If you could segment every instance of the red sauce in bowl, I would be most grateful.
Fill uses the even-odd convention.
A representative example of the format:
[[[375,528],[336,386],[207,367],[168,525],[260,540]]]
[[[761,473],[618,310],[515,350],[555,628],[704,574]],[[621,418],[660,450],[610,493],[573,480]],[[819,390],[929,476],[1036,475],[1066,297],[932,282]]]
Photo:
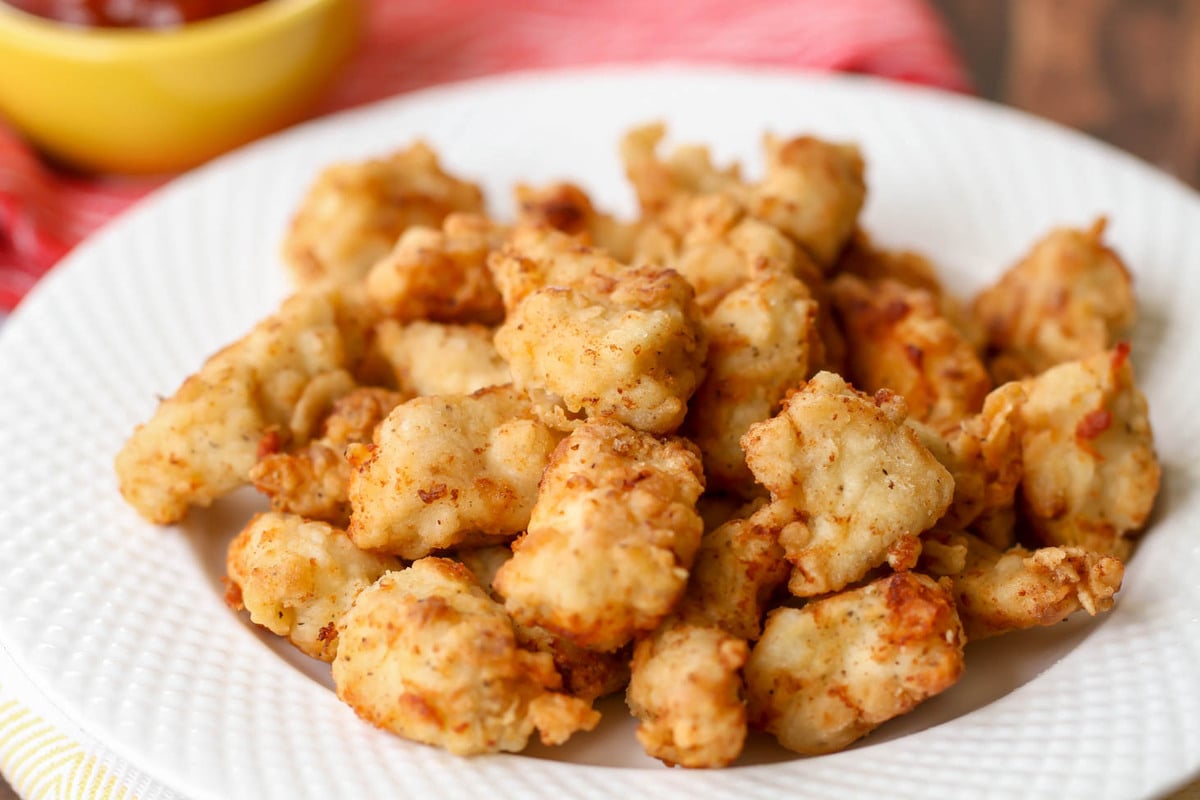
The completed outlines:
[[[239,10],[266,1],[262,0],[0,0],[33,15],[75,26],[115,28],[173,28],[189,23]]]

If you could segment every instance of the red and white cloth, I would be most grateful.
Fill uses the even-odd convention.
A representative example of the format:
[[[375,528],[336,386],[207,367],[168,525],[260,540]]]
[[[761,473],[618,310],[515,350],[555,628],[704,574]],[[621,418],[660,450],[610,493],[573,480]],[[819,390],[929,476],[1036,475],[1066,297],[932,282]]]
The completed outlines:
[[[867,73],[954,90],[967,90],[966,77],[935,13],[921,0],[693,0],[675,4],[630,0],[590,0],[586,3],[545,0],[366,0],[367,27],[359,50],[315,113],[324,114],[433,84],[522,69],[670,60],[759,64]],[[0,309],[11,309],[42,275],[80,240],[165,180],[73,175],[45,163],[18,135],[0,122]]]

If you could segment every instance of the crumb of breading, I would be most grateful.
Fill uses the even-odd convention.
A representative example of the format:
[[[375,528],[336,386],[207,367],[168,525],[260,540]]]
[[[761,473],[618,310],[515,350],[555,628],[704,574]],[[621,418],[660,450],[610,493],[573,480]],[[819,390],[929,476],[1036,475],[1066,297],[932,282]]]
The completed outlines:
[[[905,424],[904,400],[884,391],[871,398],[850,388],[839,376],[822,372],[785,400],[782,411],[772,419],[752,426],[742,441],[749,467],[756,477],[771,493],[772,502],[755,517],[779,532],[779,540],[794,568],[788,587],[796,596],[807,597],[837,590],[864,577],[869,570],[890,559],[898,569],[911,558],[916,535],[931,527],[949,507],[953,492],[953,478]]]
[[[528,399],[508,386],[487,388],[472,395],[450,395],[416,398],[395,408],[379,427],[374,445],[349,445],[346,454],[353,468],[348,489],[352,512],[348,533],[360,547],[416,559],[443,548],[500,537],[509,538],[526,528],[543,469],[560,436],[534,418]]]
[[[704,486],[700,459],[691,445],[680,439],[660,440],[615,422],[600,420],[580,424],[556,449],[542,479],[526,535],[514,543],[514,557],[500,569],[494,582],[510,613],[523,624],[539,625],[593,651],[612,651],[627,643],[635,634],[652,631],[676,604],[683,592],[702,533],[702,522],[694,508]]]
[[[388,573],[360,595],[339,625],[342,641],[332,667],[338,696],[369,722],[410,739],[440,746],[453,753],[463,755],[522,750],[536,727],[544,744],[560,744],[576,731],[593,729],[601,716],[583,701],[559,693],[560,679],[549,656],[518,648],[512,626],[502,607],[487,596],[464,566],[446,559],[424,558],[402,571]]]
[[[1024,472],[1021,485],[1022,509],[1041,540],[1050,545],[1074,545],[1126,559],[1133,547],[1130,536],[1142,528],[1152,509],[1159,488],[1161,471],[1155,452],[1146,399],[1135,384],[1127,346],[1122,345],[1111,351],[1100,353],[1084,360],[1062,364],[1023,382],[1028,399],[1021,408]]]
[[[405,229],[416,226],[439,227],[445,217],[453,212],[483,212],[483,196],[478,186],[445,173],[434,151],[423,142],[419,142],[386,157],[330,166],[319,174],[297,209],[283,244],[283,253],[296,286],[306,289],[353,284],[365,276],[372,266],[389,252]]]
[[[231,587],[236,587],[235,607],[247,609],[252,621],[289,640],[305,654],[331,662],[338,647],[338,621],[349,608],[355,597],[387,571],[401,568],[399,560],[365,552],[356,547],[343,531],[322,522],[309,521],[295,515],[270,512],[256,515],[230,543],[227,556],[227,572]]]
[[[918,573],[904,573],[882,578],[863,587],[811,602],[799,609],[780,607],[769,614],[762,638],[754,645],[744,671],[750,726],[773,734],[784,747],[806,755],[829,753],[845,747],[884,722],[908,711],[924,700],[952,686],[962,674],[964,634],[948,589]]]

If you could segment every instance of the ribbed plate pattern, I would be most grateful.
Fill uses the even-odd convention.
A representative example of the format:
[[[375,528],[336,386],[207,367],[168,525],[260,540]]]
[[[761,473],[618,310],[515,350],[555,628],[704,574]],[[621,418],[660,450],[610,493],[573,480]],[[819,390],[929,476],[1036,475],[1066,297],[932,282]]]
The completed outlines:
[[[92,735],[177,792],[200,798],[459,797],[505,796],[715,798],[906,796],[1131,798],[1160,794],[1200,770],[1200,485],[1197,349],[1200,345],[1200,200],[1187,189],[1127,156],[1043,122],[967,99],[859,79],[711,68],[668,66],[515,76],[432,90],[305,126],[228,156],[170,185],[81,247],[9,319],[0,341],[0,644],[63,712]],[[604,732],[564,752],[591,765],[512,755],[466,761],[374,731],[336,701],[317,669],[273,647],[222,605],[219,578],[223,544],[240,523],[245,498],[161,531],[141,522],[117,495],[110,462],[126,434],[209,353],[243,332],[283,296],[286,282],[276,252],[288,215],[317,169],[330,161],[381,153],[421,135],[437,146],[451,169],[482,179],[498,214],[508,212],[507,186],[565,176],[580,181],[608,206],[633,211],[615,151],[619,134],[634,122],[668,120],[676,141],[707,140],[721,157],[742,156],[754,172],[763,130],[858,140],[868,156],[871,196],[865,222],[883,243],[915,247],[934,256],[955,289],[972,290],[993,278],[1048,228],[1110,214],[1112,240],[1134,269],[1143,318],[1135,335],[1135,365],[1150,402],[1166,479],[1154,528],[1132,562],[1117,610],[1102,623],[1074,623],[970,650],[967,682],[849,752],[702,774],[659,769]]]

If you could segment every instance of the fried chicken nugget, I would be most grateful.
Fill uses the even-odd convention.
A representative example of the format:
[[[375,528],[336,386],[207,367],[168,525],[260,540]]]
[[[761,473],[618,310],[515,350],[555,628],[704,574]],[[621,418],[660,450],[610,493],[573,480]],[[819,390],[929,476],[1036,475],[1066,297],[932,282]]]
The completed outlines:
[[[287,639],[307,655],[331,662],[338,648],[338,621],[350,607],[355,597],[387,571],[402,568],[398,560],[365,552],[356,547],[341,529],[291,514],[271,512],[256,515],[231,542],[227,553],[228,601],[233,608],[249,610],[251,621]]]
[[[750,726],[773,734],[784,747],[807,756],[828,753],[844,748],[889,719],[908,712],[920,702],[951,687],[962,674],[964,637],[954,603],[947,589],[922,574],[901,573],[808,604],[800,609],[780,607],[769,614],[763,635],[752,650],[744,671]]]
[[[671,618],[649,637],[637,642],[631,667],[631,678],[626,697],[631,713],[641,721],[635,733],[648,755],[660,759],[669,766],[716,768],[729,765],[740,755],[747,732],[746,709],[741,697],[743,687],[740,671],[749,653],[746,642],[715,627],[706,627]]]
[[[449,559],[423,558],[404,571],[390,572],[360,594],[340,623],[341,641],[332,669],[338,696],[370,723],[413,740],[440,746],[457,755],[521,751],[536,727],[544,744],[562,744],[576,731],[593,729],[601,716],[584,701],[559,693],[560,681],[549,655],[519,648],[509,619],[500,605],[488,597],[465,567]]]
[[[321,378],[353,366],[360,343],[347,331],[345,298],[336,292],[299,294],[287,299],[277,312],[258,324],[249,334],[209,358],[199,372],[186,379],[173,396],[160,402],[151,420],[137,427],[116,457],[115,466],[122,495],[148,521],[165,525],[182,519],[190,506],[204,506],[247,482],[250,469],[256,464],[261,436],[272,428],[292,433],[291,422],[310,384],[318,380],[324,398],[330,385]],[[311,425],[311,412],[300,413],[296,424],[302,429]],[[340,375],[331,382],[342,387],[349,383],[348,375]],[[304,404],[311,410],[317,403]]]
[[[610,417],[640,430],[667,434],[683,423],[688,401],[703,376],[707,344],[690,285],[674,271],[626,267],[556,231],[544,230],[531,235],[521,231],[491,264],[507,303],[521,297],[495,335],[496,350],[508,361],[516,387],[529,392],[557,426],[568,427],[579,417]]]
[[[343,453],[347,444],[371,442],[376,427],[392,409],[406,399],[404,394],[376,387],[358,387],[336,400],[322,423],[323,435],[299,448],[280,451],[278,438],[268,433],[259,443],[259,462],[250,470],[249,477],[255,488],[269,498],[273,510],[293,513],[309,519],[321,520],[344,528],[350,520],[348,485],[351,469]]]
[[[593,420],[579,426],[559,444],[546,468],[526,534],[513,545],[514,557],[497,572],[494,586],[505,598],[507,611],[522,624],[539,625],[593,651],[613,651],[628,642],[636,634],[653,630],[680,600],[701,537],[703,524],[694,507],[704,485],[700,459],[693,446],[681,439],[660,440],[610,420]]]
[[[1035,245],[1030,253],[1002,276],[998,283],[981,293],[974,301],[973,312],[986,328],[988,343],[995,355],[990,367],[998,381],[1026,378],[1063,362],[1083,359],[1112,348],[1135,321],[1136,307],[1131,275],[1117,253],[1102,242],[1106,222],[1102,217],[1088,230],[1064,228],[1053,231]]]
[[[393,320],[384,320],[376,326],[376,347],[389,366],[399,387],[416,396],[470,394],[484,388],[511,383],[512,379],[508,365],[495,349],[494,330],[480,325],[455,325],[418,321],[402,324]]]
[[[705,319],[709,342],[706,377],[691,400],[683,432],[701,449],[709,487],[736,492],[746,497],[754,495],[755,483],[746,462],[739,441],[751,425],[774,416],[786,392],[803,384],[810,371],[810,353],[818,336],[815,327],[817,306],[800,280],[785,272],[754,277],[724,297]]]
[[[603,250],[619,261],[629,262],[633,256],[639,224],[622,222],[610,215],[597,210],[584,190],[575,184],[557,181],[539,189],[520,183],[515,188],[514,193],[518,208],[518,224],[530,224],[547,226],[581,239],[583,243]]]
[[[1131,535],[1143,527],[1153,507],[1159,487],[1161,471],[1155,452],[1146,399],[1136,386],[1126,344],[1083,360],[1062,364],[1023,382],[1028,398],[1021,409],[1024,474],[1021,482],[1023,511],[1040,539],[1048,545],[1078,546],[1127,559],[1132,549]]]
[[[953,592],[967,637],[971,641],[1025,628],[1055,625],[1082,608],[1091,616],[1111,610],[1123,579],[1124,566],[1118,558],[1075,547],[1045,547],[1031,551],[1019,546],[1003,551],[968,533],[938,535],[944,544],[966,551],[962,567],[949,572],[936,571],[940,564],[931,564],[933,573],[948,575],[953,583]]]
[[[566,638],[535,625],[526,625],[513,619],[513,627],[519,646],[530,650],[549,654],[562,680],[564,692],[589,702],[624,689],[629,681],[629,651],[625,649],[603,653],[584,649]],[[498,545],[485,547],[459,550],[456,555],[472,572],[480,584],[495,600],[504,601],[493,588],[495,575],[503,564],[510,560],[513,554],[508,546]]]
[[[439,227],[446,216],[455,211],[483,213],[483,196],[477,185],[456,178],[443,171],[434,150],[420,141],[387,157],[333,165],[321,172],[299,205],[283,243],[283,254],[296,285],[302,288],[347,285],[361,280],[375,263],[391,250],[402,233],[412,226]]]
[[[636,127],[626,133],[620,144],[620,153],[628,179],[634,188],[644,215],[655,216],[663,212],[681,196],[709,194],[742,187],[740,167],[735,164],[725,168],[714,167],[707,147],[697,145],[678,146],[665,160],[659,158],[658,148],[666,133],[666,127],[659,122]]]
[[[821,372],[785,400],[781,412],[772,419],[753,425],[742,441],[748,465],[758,481],[771,492],[772,503],[756,514],[756,519],[778,530],[779,540],[794,567],[788,589],[797,596],[806,597],[840,590],[886,560],[896,569],[912,567],[920,550],[918,535],[932,526],[948,509],[953,496],[953,478],[905,424],[904,399],[884,391],[872,398],[857,392],[835,374]]]
[[[907,403],[910,417],[939,430],[958,423],[971,414],[978,412],[992,387],[990,377],[971,344],[941,315],[934,295],[888,279],[868,283],[851,275],[841,274],[832,283],[832,296],[847,338],[849,379],[866,392],[889,389],[902,395]]]
[[[488,254],[502,244],[506,230],[480,215],[454,213],[446,217],[440,229],[422,226],[408,228],[399,238],[389,253],[374,263],[366,277],[366,295],[385,316],[403,322],[421,320],[448,323],[475,323],[493,325],[500,322],[504,315],[502,300],[487,266]]]
[[[347,489],[352,510],[348,534],[361,548],[417,559],[442,548],[514,535],[527,527],[543,470],[560,436],[533,417],[529,400],[508,386],[485,389],[468,396],[452,395],[416,398],[395,408],[379,427],[374,445],[351,444],[345,453],[353,469]]]

